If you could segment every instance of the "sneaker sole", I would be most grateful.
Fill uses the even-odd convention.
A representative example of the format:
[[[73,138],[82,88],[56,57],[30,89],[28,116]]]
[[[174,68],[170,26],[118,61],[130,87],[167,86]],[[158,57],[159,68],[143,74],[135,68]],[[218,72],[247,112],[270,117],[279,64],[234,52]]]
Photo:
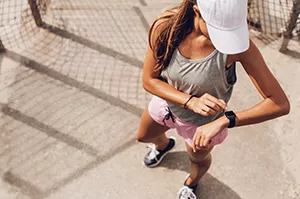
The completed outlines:
[[[175,140],[175,144],[172,149],[171,149],[162,156],[160,160],[156,163],[152,165],[149,165],[149,166],[144,163],[145,162],[142,162],[144,166],[145,166],[149,168],[153,168],[160,164],[164,157],[176,147],[176,138],[172,136],[168,137],[171,138]]]

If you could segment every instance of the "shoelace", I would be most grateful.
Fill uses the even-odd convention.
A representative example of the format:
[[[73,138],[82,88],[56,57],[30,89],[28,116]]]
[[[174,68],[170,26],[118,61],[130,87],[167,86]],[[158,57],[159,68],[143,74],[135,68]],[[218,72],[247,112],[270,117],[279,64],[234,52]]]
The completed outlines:
[[[178,195],[179,193],[179,199],[196,199],[196,195],[194,194],[192,189],[186,186],[184,186],[179,190]]]
[[[149,148],[150,148],[150,152],[148,158],[151,159],[155,159],[157,162],[157,155],[159,155],[159,151],[156,149],[156,145],[155,144],[151,144],[146,147]]]
[[[171,118],[173,122],[174,123],[175,123],[175,119],[169,107],[168,106],[166,110],[167,112],[167,113],[164,118],[163,121],[163,122],[167,127],[165,120],[169,120]]]

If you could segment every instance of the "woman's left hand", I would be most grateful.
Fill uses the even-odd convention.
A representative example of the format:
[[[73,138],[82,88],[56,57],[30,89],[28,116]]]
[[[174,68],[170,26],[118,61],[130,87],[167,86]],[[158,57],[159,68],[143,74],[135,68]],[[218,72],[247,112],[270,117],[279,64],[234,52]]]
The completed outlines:
[[[205,125],[198,127],[195,134],[193,138],[193,149],[195,153],[197,149],[198,148],[207,148],[213,137],[214,137],[224,129],[228,125],[226,120],[227,118],[225,120],[220,118],[218,119]]]

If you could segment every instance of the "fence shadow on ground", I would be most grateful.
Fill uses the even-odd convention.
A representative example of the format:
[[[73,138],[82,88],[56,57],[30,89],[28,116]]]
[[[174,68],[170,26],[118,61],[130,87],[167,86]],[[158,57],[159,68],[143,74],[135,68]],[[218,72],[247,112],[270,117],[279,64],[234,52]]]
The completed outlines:
[[[233,190],[227,185],[217,179],[208,173],[206,173],[202,179],[200,181],[200,185],[197,194],[199,198],[200,199],[222,199],[226,198],[235,199],[241,199],[241,197]],[[179,170],[184,171],[188,173],[189,171],[189,162],[187,154],[188,153],[184,151],[180,151],[178,152],[173,152],[168,154],[160,165],[159,167],[162,167],[171,170]]]

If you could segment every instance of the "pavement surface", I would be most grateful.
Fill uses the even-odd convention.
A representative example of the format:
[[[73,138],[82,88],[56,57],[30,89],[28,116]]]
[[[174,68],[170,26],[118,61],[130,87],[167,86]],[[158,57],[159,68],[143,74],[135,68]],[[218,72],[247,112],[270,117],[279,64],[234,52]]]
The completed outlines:
[[[19,1],[19,5],[13,6],[0,2],[2,10],[16,15],[4,15],[0,29],[0,37],[7,50],[0,54],[0,179],[0,199],[161,199],[174,199],[189,170],[189,165],[183,140],[172,130],[167,134],[177,136],[177,146],[156,169],[147,169],[142,164],[142,160],[147,151],[144,144],[140,144],[135,141],[135,133],[138,127],[141,114],[152,97],[142,89],[141,78],[143,60],[146,48],[149,25],[157,15],[165,9],[177,4],[177,0],[119,0],[59,1],[51,0],[41,14],[46,25],[43,29],[36,27],[25,1]],[[200,182],[200,188],[197,194],[199,199],[300,199],[300,147],[299,143],[300,93],[299,85],[300,63],[299,42],[291,41],[291,50],[286,54],[279,53],[277,49],[280,41],[274,40],[266,42],[253,36],[268,65],[288,95],[292,106],[291,113],[287,116],[260,124],[233,129],[225,143],[215,148],[213,152],[213,165]],[[237,111],[249,108],[262,100],[241,65],[237,66],[238,80],[229,107]]]

